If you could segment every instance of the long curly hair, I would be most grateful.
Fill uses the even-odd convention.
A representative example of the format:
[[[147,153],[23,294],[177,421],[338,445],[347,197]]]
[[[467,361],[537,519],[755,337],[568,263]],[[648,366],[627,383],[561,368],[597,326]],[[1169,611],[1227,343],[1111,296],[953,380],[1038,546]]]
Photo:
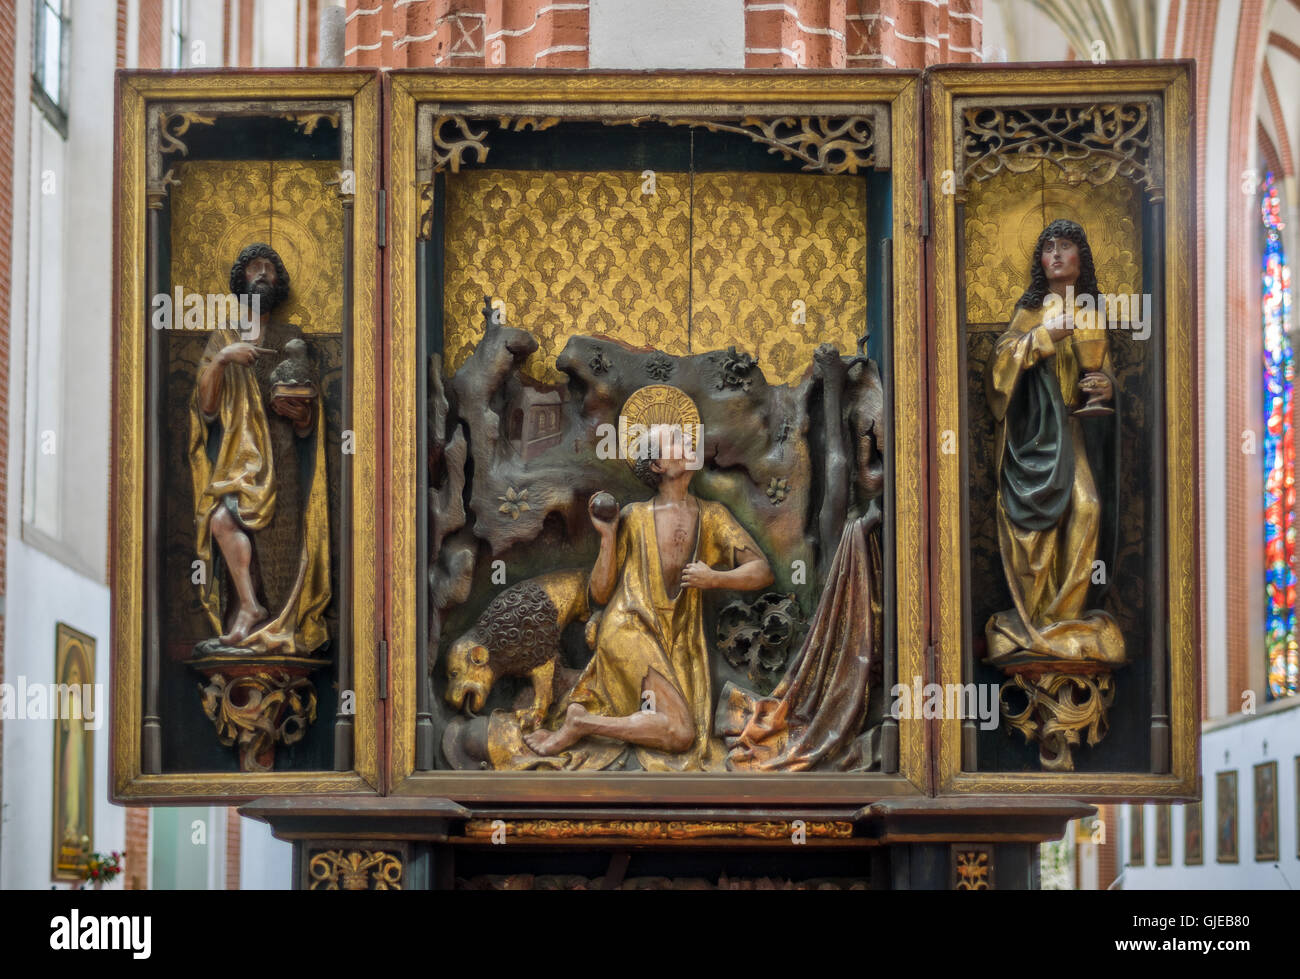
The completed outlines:
[[[261,258],[270,259],[276,272],[276,282],[268,302],[271,308],[278,306],[287,298],[290,287],[290,277],[278,253],[269,245],[262,243],[252,243],[242,249],[230,271],[229,282],[231,292],[235,295],[243,295],[249,292],[246,274],[247,267],[254,259]]]
[[[1080,272],[1074,287],[1076,298],[1085,294],[1093,296],[1098,312],[1103,309],[1103,301],[1097,281],[1093,256],[1083,226],[1066,219],[1056,219],[1039,234],[1030,265],[1028,287],[1016,304],[1016,308],[1038,309],[1051,288],[1041,261],[1044,246],[1049,240],[1063,238],[1075,243],[1079,251]]]

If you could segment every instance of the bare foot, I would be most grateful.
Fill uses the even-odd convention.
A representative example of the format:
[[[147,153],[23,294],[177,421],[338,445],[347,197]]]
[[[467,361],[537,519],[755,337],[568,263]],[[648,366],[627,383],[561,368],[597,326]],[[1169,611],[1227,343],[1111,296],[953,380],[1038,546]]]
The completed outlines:
[[[524,740],[530,749],[539,755],[546,756],[558,754],[583,737],[586,732],[585,720],[589,712],[579,704],[571,704],[567,709],[564,723],[555,731],[537,730],[525,736]]]
[[[236,645],[248,637],[254,626],[266,618],[267,614],[266,609],[257,603],[250,608],[240,608],[229,632],[219,638],[224,645],[231,646]]]

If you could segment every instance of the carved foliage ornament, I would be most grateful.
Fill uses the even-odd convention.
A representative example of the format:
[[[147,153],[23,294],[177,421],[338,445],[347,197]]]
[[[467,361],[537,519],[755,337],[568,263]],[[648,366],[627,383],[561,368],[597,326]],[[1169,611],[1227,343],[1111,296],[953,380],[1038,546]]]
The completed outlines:
[[[221,743],[227,746],[238,745],[242,771],[270,771],[276,744],[288,746],[300,741],[315,718],[317,702],[315,691],[309,679],[285,670],[267,669],[228,679],[222,672],[211,672],[205,685],[200,685],[204,712],[214,725]]]
[[[1082,179],[1097,187],[1118,176],[1131,179],[1149,191],[1158,187],[1160,179],[1151,164],[1153,130],[1150,109],[1145,103],[1066,105],[1019,107],[978,107],[964,109],[964,145],[963,182],[985,180],[1004,170],[1016,173],[1031,172],[1045,160],[1059,167],[1067,179]]]
[[[871,117],[856,115],[847,117],[811,116],[784,116],[771,119],[749,116],[736,120],[719,120],[708,118],[659,118],[650,116],[621,120],[605,120],[608,125],[638,125],[644,121],[661,121],[672,126],[697,126],[712,132],[728,132],[745,136],[789,160],[802,161],[802,170],[836,174],[854,174],[877,165],[875,128]],[[470,162],[484,163],[490,150],[485,141],[491,124],[486,120],[470,120],[460,115],[443,115],[434,117],[431,129],[433,171],[459,172],[461,166]],[[561,120],[557,117],[521,117],[499,116],[496,123],[503,129],[517,131],[528,129],[539,131],[551,128]]]

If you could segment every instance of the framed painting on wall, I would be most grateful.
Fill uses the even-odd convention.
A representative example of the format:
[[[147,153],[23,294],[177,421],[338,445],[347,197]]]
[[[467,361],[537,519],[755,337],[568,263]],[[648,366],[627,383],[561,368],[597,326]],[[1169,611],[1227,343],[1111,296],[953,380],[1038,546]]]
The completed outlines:
[[[1129,807],[1130,816],[1129,833],[1129,866],[1143,866],[1145,861],[1145,842],[1144,805],[1133,805]]]
[[[1277,761],[1271,761],[1254,765],[1254,791],[1255,861],[1277,860],[1279,856],[1277,784]]]
[[[1216,773],[1216,860],[1220,863],[1236,863],[1238,859],[1237,792],[1237,773],[1232,771]]]
[[[1171,808],[1169,804],[1159,804],[1156,808],[1156,827],[1155,866],[1170,866],[1172,862],[1172,851]]]
[[[93,733],[101,703],[99,696],[94,696],[96,639],[59,622],[56,626],[56,692],[49,706],[50,716],[54,721],[52,853],[52,879],[56,881],[80,881],[87,855],[93,850],[93,807],[95,795],[93,775]]]
[[[1184,863],[1188,866],[1199,866],[1203,864],[1203,807],[1201,802],[1187,804],[1184,808]]]

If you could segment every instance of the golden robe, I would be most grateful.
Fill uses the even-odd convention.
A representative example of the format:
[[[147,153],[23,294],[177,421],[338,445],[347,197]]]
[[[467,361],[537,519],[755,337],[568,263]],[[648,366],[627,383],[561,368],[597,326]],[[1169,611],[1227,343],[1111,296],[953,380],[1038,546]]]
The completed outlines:
[[[571,691],[549,713],[547,728],[559,728],[570,703],[581,703],[592,715],[629,716],[643,709],[642,687],[652,668],[674,687],[689,707],[696,735],[691,746],[677,755],[600,737],[588,737],[552,758],[535,755],[524,743],[512,713],[497,710],[490,718],[488,748],[494,769],[546,768],[595,769],[607,767],[630,747],[645,771],[722,770],[726,751],[712,730],[712,689],[703,621],[703,595],[698,588],[682,588],[671,598],[663,582],[652,503],[648,501],[624,506],[616,538],[617,586],[599,621],[594,655]],[[694,559],[723,570],[735,567],[741,550],[762,554],[750,535],[721,503],[700,500]]]
[[[1048,527],[1033,530],[1010,512],[1004,468],[1008,460],[1008,427],[1016,410],[1023,410],[1020,387],[1035,381],[1028,373],[1039,368],[1051,371],[1065,409],[1075,404],[1080,373],[1069,335],[1054,343],[1043,324],[1044,310],[1017,309],[1007,330],[999,337],[987,367],[986,384],[989,406],[998,425],[996,455],[998,476],[997,521],[1002,563],[1015,608],[994,614],[986,624],[989,662],[999,665],[1048,660],[1119,663],[1125,661],[1124,641],[1116,621],[1103,610],[1084,610],[1100,539],[1101,504],[1088,459],[1080,419],[1057,408],[1065,422],[1057,432],[1030,419],[1030,447],[1057,437],[1073,459],[1072,480],[1060,490],[1069,495],[1062,514]],[[1087,312],[1075,313],[1078,327],[1092,326]],[[1102,370],[1113,377],[1109,354]]]
[[[224,367],[219,408],[214,417],[204,417],[196,387],[191,401],[189,455],[195,503],[196,553],[208,571],[200,590],[200,600],[216,634],[224,633],[221,571],[213,559],[221,557],[212,537],[211,520],[218,506],[226,506],[249,536],[261,570],[264,598],[271,617],[237,646],[258,653],[305,656],[320,647],[328,637],[323,615],[330,599],[327,484],[322,406],[317,399],[315,424],[308,435],[310,467],[304,474],[298,472],[292,423],[280,416],[268,417],[272,357],[266,354],[251,366],[228,364]],[[242,340],[238,333],[225,329],[213,331],[199,367],[202,371],[226,345]],[[278,325],[270,327],[258,344],[277,348],[294,335]],[[294,540],[293,553],[278,554],[284,548],[266,548],[268,530],[278,518],[277,537]],[[287,481],[297,491],[286,497],[281,484]],[[277,503],[284,509],[277,518]]]

